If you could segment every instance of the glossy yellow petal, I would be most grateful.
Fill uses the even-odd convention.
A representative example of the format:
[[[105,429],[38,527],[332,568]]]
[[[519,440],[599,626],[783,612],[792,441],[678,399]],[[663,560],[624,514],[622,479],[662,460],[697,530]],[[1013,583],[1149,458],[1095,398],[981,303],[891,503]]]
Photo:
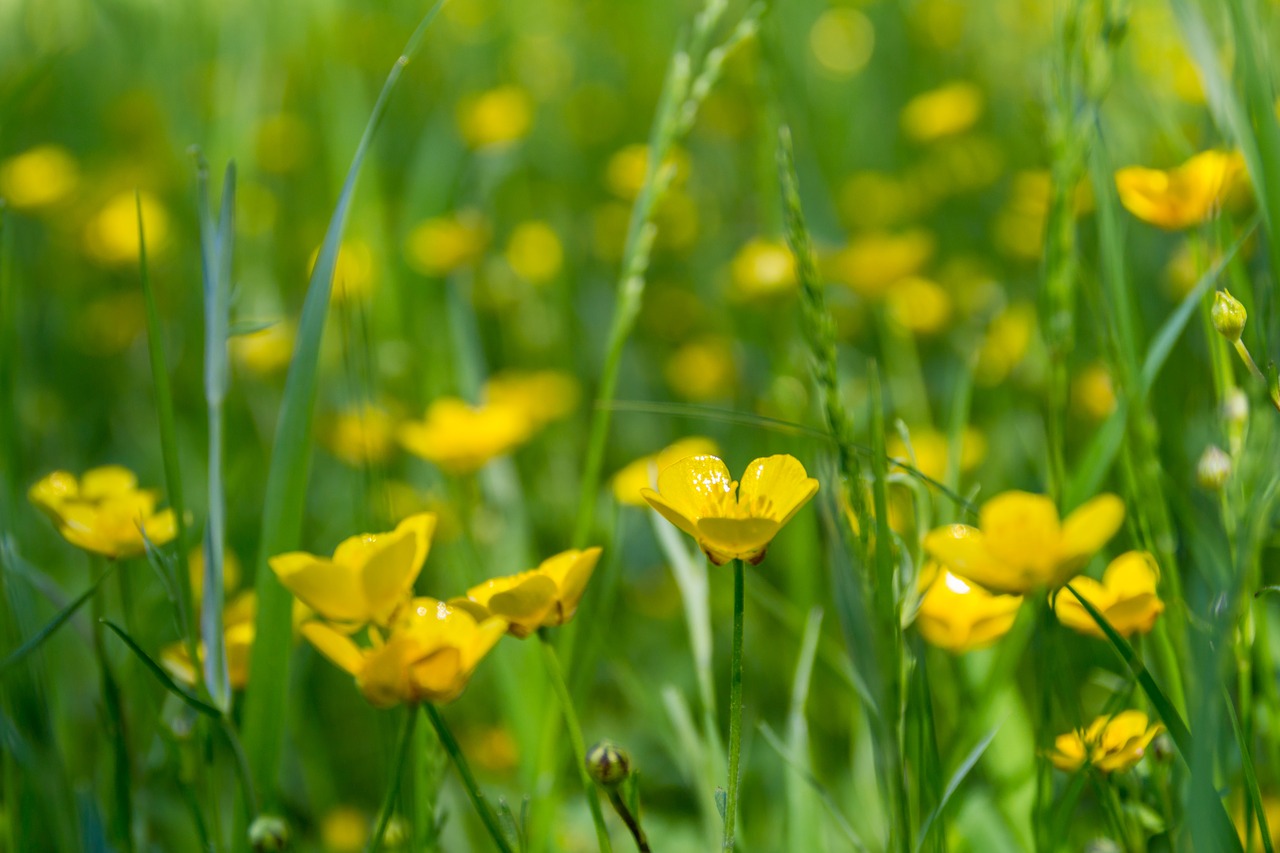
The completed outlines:
[[[358,564],[371,620],[384,625],[396,607],[411,594],[413,586],[429,550],[430,539],[436,520],[434,514],[424,513],[405,519],[392,533],[379,535],[374,542],[366,539],[367,546],[359,555]]]
[[[542,624],[547,614],[555,605],[557,588],[553,580],[543,575],[533,574],[517,584],[506,589],[492,594],[487,603],[488,608],[492,614],[505,619],[510,623],[510,630],[513,636],[524,638]]]
[[[1107,589],[1111,591],[1118,600],[1145,594],[1154,594],[1157,589],[1159,574],[1158,567],[1151,553],[1140,551],[1130,551],[1112,560],[1103,574],[1103,581]]]
[[[1057,556],[1058,567],[1055,571],[1054,585],[1063,584],[1118,532],[1124,520],[1125,508],[1121,499],[1112,494],[1102,494],[1085,503],[1069,514],[1063,525]]]
[[[767,518],[730,518],[706,517],[698,520],[696,526],[699,542],[713,562],[720,565],[731,559],[739,559],[755,564],[762,560],[768,545],[781,527],[777,521]]]
[[[640,493],[644,500],[668,521],[684,532],[696,538],[698,534],[695,524],[695,520],[683,514],[680,509],[667,502],[659,493],[651,489],[643,488]]]
[[[307,605],[326,618],[338,621],[364,621],[368,610],[359,574],[350,567],[303,552],[292,552],[269,558],[269,565],[276,574],[282,585]]]
[[[411,640],[404,637],[393,637],[385,645],[365,655],[364,664],[356,676],[357,684],[369,703],[380,708],[390,707],[413,697],[410,687],[410,662],[408,658],[414,651]]]
[[[925,550],[935,559],[953,572],[990,590],[1001,592],[1023,592],[1026,588],[1023,575],[995,558],[988,550],[985,535],[982,530],[966,525],[954,524],[938,528],[927,534],[924,541]]]
[[[68,499],[78,497],[79,485],[75,476],[65,471],[55,471],[35,483],[28,492],[28,496],[33,505],[40,509],[57,521],[59,507]]]
[[[302,625],[301,633],[312,645],[334,664],[353,675],[358,675],[364,667],[364,655],[359,648],[349,637],[320,621],[309,621]]]
[[[722,460],[713,455],[697,455],[678,460],[659,474],[657,491],[668,508],[692,523],[705,516],[724,516],[729,514],[736,501],[732,476]],[[651,496],[646,491],[645,498],[653,503]]]
[[[739,506],[750,516],[772,519],[781,528],[818,492],[819,484],[817,480],[809,477],[803,465],[791,455],[776,455],[755,459],[749,464],[740,482],[738,498]]]
[[[645,506],[646,502],[641,491],[656,486],[658,475],[669,466],[686,457],[697,455],[714,455],[719,451],[716,444],[712,439],[701,437],[689,437],[678,440],[655,454],[643,457],[630,463],[615,474],[612,483],[614,495],[620,503],[637,506]]]
[[[1058,512],[1052,500],[1045,496],[1018,491],[1009,491],[996,496],[986,502],[980,510],[980,526],[990,553],[1005,564],[1025,570],[1027,574],[1040,577],[1046,583],[1055,564],[1061,533]]]
[[[574,616],[583,595],[596,567],[602,551],[601,547],[594,547],[573,553],[573,557],[559,579],[558,624],[563,624]]]
[[[80,496],[87,500],[100,500],[123,496],[137,489],[138,482],[135,474],[126,468],[116,465],[109,465],[95,468],[85,472],[80,479]]]
[[[508,631],[508,623],[499,617],[493,616],[480,621],[469,641],[463,648],[464,667],[469,675],[479,663]]]
[[[411,664],[410,673],[415,698],[436,702],[444,702],[451,701],[459,695],[466,682],[462,667],[462,653],[457,647],[444,647]]]

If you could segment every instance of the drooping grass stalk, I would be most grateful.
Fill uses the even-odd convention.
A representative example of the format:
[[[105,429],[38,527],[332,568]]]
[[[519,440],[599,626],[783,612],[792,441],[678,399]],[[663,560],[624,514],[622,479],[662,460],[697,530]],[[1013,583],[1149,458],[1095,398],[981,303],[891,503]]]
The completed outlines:
[[[91,601],[93,650],[99,673],[103,705],[106,717],[106,738],[110,741],[112,754],[110,780],[108,797],[111,833],[115,841],[125,851],[135,850],[132,827],[132,780],[131,759],[126,728],[126,720],[120,689],[110,665],[104,640],[105,589],[99,585]],[[105,565],[97,573],[100,577],[111,571]],[[100,561],[95,559],[90,562],[96,566]]]
[[[437,708],[432,703],[424,703],[423,707],[448,755],[455,767],[472,804],[500,853],[513,853],[511,848],[492,810],[485,800],[458,744],[447,724]]]
[[[734,610],[731,661],[728,773],[724,818],[723,849],[732,851],[735,845],[736,819],[740,774],[739,769],[743,705],[742,692],[742,663],[745,577],[743,560],[733,560],[734,582]]]
[[[381,847],[391,818],[395,811],[399,798],[405,766],[410,753],[418,716],[418,708],[416,704],[410,704],[406,710],[405,719],[393,758],[393,771],[373,831],[365,848],[365,853],[376,853]]]

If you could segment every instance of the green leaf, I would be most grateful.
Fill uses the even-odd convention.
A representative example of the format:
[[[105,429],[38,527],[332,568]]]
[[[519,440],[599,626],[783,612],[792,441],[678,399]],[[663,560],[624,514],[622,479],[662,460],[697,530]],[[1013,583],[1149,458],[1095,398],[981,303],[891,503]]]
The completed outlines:
[[[852,849],[863,851],[868,849],[841,811],[828,790],[822,784],[804,765],[799,759],[791,755],[782,741],[767,723],[760,722],[759,729],[766,742],[776,751],[781,758],[805,780],[822,801]],[[723,789],[717,789],[717,804],[722,800]]]
[[[58,612],[55,616],[0,663],[0,674],[2,674],[40,647],[44,642],[72,617],[79,608],[91,599],[103,582],[114,570],[117,563],[111,560],[103,572],[88,589]]]
[[[195,711],[216,720],[222,720],[222,712],[195,696],[175,681],[169,673],[153,659],[119,626],[107,619],[101,619],[102,624],[118,636],[152,673],[163,686]]]
[[[1003,721],[989,732],[968,754],[949,780],[936,806],[923,821],[916,842],[915,850],[920,852],[932,825],[941,814],[952,796],[969,773],[975,766],[997,735],[1003,725]]]
[[[1252,750],[1240,722],[1230,695],[1224,686],[1223,697],[1240,751],[1242,768],[1246,785],[1246,791],[1255,818],[1257,822],[1264,853],[1274,853],[1272,838],[1252,757]]]
[[[268,329],[278,325],[279,320],[238,320],[230,323],[227,330],[227,337],[230,338],[251,335]]]

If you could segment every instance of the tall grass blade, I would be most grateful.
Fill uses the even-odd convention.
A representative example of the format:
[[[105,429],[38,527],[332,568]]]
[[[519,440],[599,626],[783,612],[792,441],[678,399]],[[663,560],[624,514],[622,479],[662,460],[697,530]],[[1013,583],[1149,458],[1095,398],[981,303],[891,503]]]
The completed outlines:
[[[1265,853],[1274,853],[1274,846],[1251,753],[1250,745],[1241,724],[1230,694],[1224,686],[1223,698],[1241,754],[1241,762],[1245,783],[1246,791],[1254,817],[1258,824],[1259,833]]]
[[[0,675],[4,674],[13,666],[19,663],[37,649],[63,625],[87,602],[92,599],[104,580],[113,572],[118,563],[111,561],[90,587],[61,609],[56,615],[33,634],[21,645],[0,662]]]
[[[758,727],[766,742],[813,791],[820,799],[834,820],[850,849],[864,851],[869,849],[845,817],[830,793],[812,773],[803,762],[791,754],[779,736],[765,722],[761,722]]]
[[[222,720],[222,712],[218,709],[195,696],[176,682],[168,672],[146,653],[124,629],[107,619],[102,619],[102,624],[118,636],[133,653],[166,689],[195,711],[215,720]]]
[[[931,828],[940,816],[953,795],[970,772],[977,764],[999,732],[1004,723],[1002,723],[991,730],[968,754],[950,778],[936,806],[922,822],[915,846],[917,853],[921,850]]]

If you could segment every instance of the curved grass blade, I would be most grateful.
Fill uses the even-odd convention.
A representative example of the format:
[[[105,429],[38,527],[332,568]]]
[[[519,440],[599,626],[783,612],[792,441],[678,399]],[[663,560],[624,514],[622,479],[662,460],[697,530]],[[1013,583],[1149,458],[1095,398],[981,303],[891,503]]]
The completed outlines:
[[[118,636],[152,673],[163,686],[195,711],[216,720],[222,720],[222,711],[193,695],[186,689],[180,685],[121,628],[110,620],[101,619],[102,624]]]
[[[1246,789],[1254,816],[1258,824],[1259,833],[1265,853],[1275,853],[1272,838],[1249,745],[1230,696],[1224,686],[1222,693],[1234,733],[1240,749],[1243,774],[1245,779]]]
[[[799,761],[789,753],[784,743],[766,722],[760,722],[759,728],[765,740],[778,754],[813,790],[819,797],[831,815],[852,850],[867,851],[867,847],[842,813],[830,794],[818,779]]]
[[[64,624],[72,617],[79,608],[91,599],[106,578],[114,571],[116,564],[113,560],[104,571],[87,590],[67,605],[18,648],[0,663],[0,674],[4,673],[12,666],[18,663],[38,648]]]
[[[917,838],[915,848],[917,852],[921,850],[931,827],[944,810],[950,799],[993,741],[1003,726],[1003,721],[987,734],[970,752],[961,763],[946,785],[937,805],[927,816],[922,823]]]
[[[402,71],[419,48],[427,29],[445,2],[437,0],[423,17],[387,76],[355,153],[314,266],[299,325],[296,347],[286,382],[268,476],[256,586],[259,598],[255,643],[244,711],[245,747],[251,761],[255,785],[269,802],[273,796],[283,739],[291,630],[291,597],[266,566],[267,557],[297,547],[300,537],[310,459],[311,435],[320,345],[340,243],[361,168]]]

